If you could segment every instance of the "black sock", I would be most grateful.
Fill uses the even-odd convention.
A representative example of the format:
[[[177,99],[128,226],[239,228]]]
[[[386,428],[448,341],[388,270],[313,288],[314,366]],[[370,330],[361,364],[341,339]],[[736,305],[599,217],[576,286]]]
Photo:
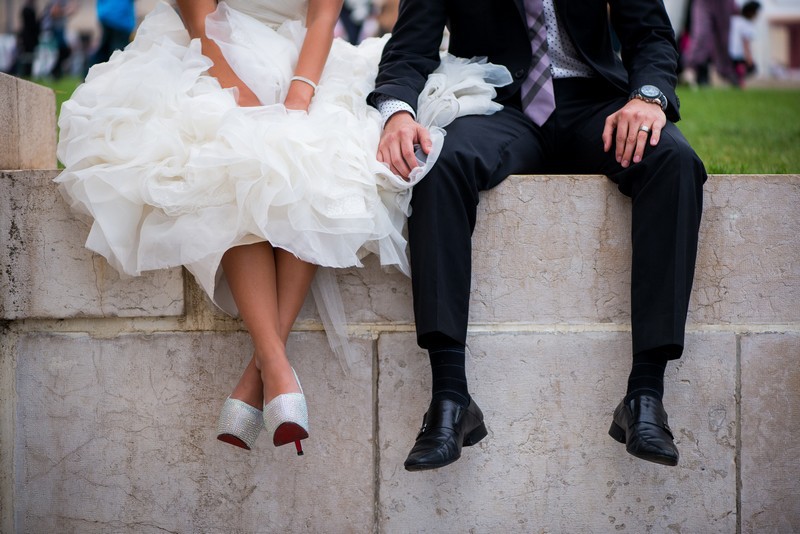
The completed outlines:
[[[455,343],[448,346],[439,346],[428,348],[432,374],[432,396],[434,401],[438,400],[449,399],[465,407],[469,405],[470,399],[465,371],[465,346]]]
[[[625,402],[628,402],[632,397],[640,395],[648,395],[662,400],[664,392],[664,378],[665,370],[668,358],[661,349],[657,349],[642,352],[633,356],[633,363],[629,377]]]

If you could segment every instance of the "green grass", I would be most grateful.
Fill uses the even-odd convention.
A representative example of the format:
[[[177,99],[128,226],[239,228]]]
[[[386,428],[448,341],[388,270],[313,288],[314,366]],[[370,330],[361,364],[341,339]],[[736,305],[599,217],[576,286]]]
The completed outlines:
[[[705,89],[693,91],[685,87],[679,87],[682,120],[677,124],[704,162],[709,173],[728,174],[800,174],[800,89],[753,89],[739,90],[723,88]]]
[[[739,90],[724,88],[712,88],[693,91],[681,85],[678,92],[681,102],[682,119],[678,126],[703,160],[709,173],[722,174],[800,174],[800,89],[755,89]],[[64,78],[58,81],[38,82],[50,87],[56,92],[57,111],[81,81],[77,78]]]

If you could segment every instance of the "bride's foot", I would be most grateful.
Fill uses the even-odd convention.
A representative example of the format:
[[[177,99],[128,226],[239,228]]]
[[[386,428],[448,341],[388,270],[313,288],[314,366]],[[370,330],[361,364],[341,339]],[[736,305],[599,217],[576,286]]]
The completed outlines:
[[[278,394],[265,403],[263,414],[264,426],[272,436],[274,446],[280,446],[294,442],[299,456],[303,454],[301,440],[308,438],[308,414],[306,401],[296,374],[291,368],[293,380],[292,388],[287,392]],[[267,393],[264,398],[268,398]]]
[[[228,397],[222,407],[217,428],[217,439],[224,442],[247,450],[251,450],[258,436],[263,425],[263,416],[262,411],[238,399]]]
[[[222,406],[217,429],[217,438],[221,441],[247,450],[251,450],[263,425],[263,416],[261,408],[263,407],[263,388],[260,373],[255,364],[254,360],[251,360],[242,375],[234,390]]]
[[[263,403],[267,404],[279,395],[290,393],[302,393],[302,389],[299,384],[296,374],[286,358],[282,358],[277,361],[263,362],[260,367],[260,375],[263,386]]]

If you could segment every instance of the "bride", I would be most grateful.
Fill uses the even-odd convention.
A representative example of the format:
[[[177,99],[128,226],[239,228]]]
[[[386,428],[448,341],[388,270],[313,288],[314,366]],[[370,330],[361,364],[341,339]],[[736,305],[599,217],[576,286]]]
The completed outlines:
[[[300,455],[309,431],[306,399],[286,353],[286,341],[319,267],[359,267],[364,256],[377,253],[382,264],[409,274],[404,228],[412,185],[401,180],[375,159],[381,127],[379,113],[365,103],[373,87],[384,39],[369,39],[357,47],[332,37],[343,0],[178,0],[180,15],[163,3],[147,16],[130,46],[95,67],[61,110],[58,155],[66,169],[55,179],[73,208],[93,219],[86,246],[104,256],[117,270],[134,276],[148,270],[185,265],[218,307],[241,318],[253,341],[253,356],[220,412],[218,439],[251,450],[263,425],[275,446],[294,443]],[[434,130],[464,113],[491,113],[500,107],[491,101],[498,78],[495,66],[446,58],[446,82],[427,92],[419,110],[435,110],[427,124]],[[428,154],[420,154],[420,170],[433,165],[444,138],[440,132]],[[459,110],[460,95],[468,96],[470,105]]]

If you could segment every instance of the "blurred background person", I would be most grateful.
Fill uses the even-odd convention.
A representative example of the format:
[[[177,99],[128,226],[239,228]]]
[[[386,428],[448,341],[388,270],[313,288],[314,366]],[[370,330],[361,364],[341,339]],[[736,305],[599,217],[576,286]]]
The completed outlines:
[[[26,0],[20,12],[20,30],[18,36],[18,46],[16,62],[16,72],[18,76],[29,78],[32,76],[34,58],[36,48],[39,44],[40,24],[39,19],[37,15],[36,0]]]
[[[73,0],[52,0],[46,5],[41,27],[42,31],[49,33],[57,52],[57,57],[50,73],[54,79],[60,79],[64,74],[67,61],[71,54],[71,47],[66,38],[66,28],[68,19],[77,10],[77,3]]]
[[[356,45],[367,38],[380,37],[391,32],[397,18],[399,0],[345,0],[336,29],[336,36],[346,40]]]
[[[736,80],[728,51],[731,17],[738,12],[738,8],[734,0],[693,0],[691,7],[689,41],[685,59],[685,70],[684,75],[690,85],[695,86],[709,85],[710,79],[709,68],[712,64],[716,72],[720,77],[734,84]]]
[[[352,44],[357,45],[365,36],[362,35],[362,30],[367,19],[372,13],[373,7],[371,0],[345,0],[340,13],[339,20],[345,32],[344,38]]]
[[[756,72],[756,66],[754,61],[752,44],[755,38],[756,32],[755,22],[762,5],[756,1],[748,1],[742,6],[740,15],[733,16],[731,20],[731,26],[729,48],[729,53],[733,65],[738,87],[743,88],[746,77]]]
[[[106,62],[114,51],[123,49],[130,42],[130,38],[136,24],[134,0],[96,0],[97,17],[101,27],[101,33],[98,47],[87,65],[87,70],[94,64]]]
[[[93,32],[86,29],[79,29],[76,38],[73,43],[71,61],[71,67],[70,72],[75,76],[84,78],[91,65],[89,62],[95,49],[93,42]]]

